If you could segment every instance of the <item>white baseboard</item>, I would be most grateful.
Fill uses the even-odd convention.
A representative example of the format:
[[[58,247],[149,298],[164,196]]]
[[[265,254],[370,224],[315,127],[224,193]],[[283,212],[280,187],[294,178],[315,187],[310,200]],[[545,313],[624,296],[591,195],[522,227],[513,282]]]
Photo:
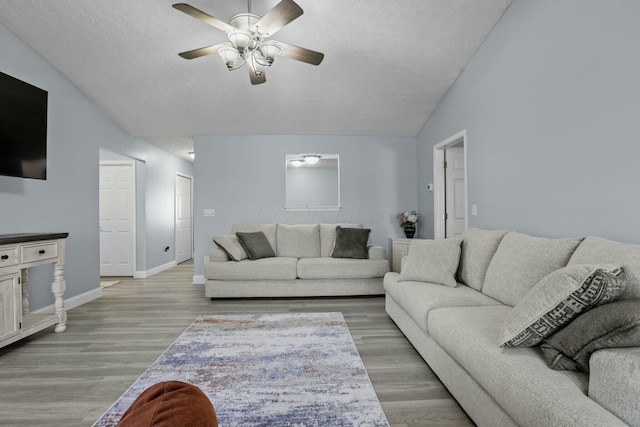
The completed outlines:
[[[85,292],[81,294],[64,300],[65,304],[65,311],[68,311],[79,306],[97,299],[102,296],[102,288],[98,288],[93,290]],[[53,304],[34,311],[32,312],[34,313],[53,314],[55,311],[55,306]]]
[[[134,272],[134,279],[145,279],[166,270],[177,266],[177,262],[174,260],[146,271],[138,271]]]
[[[205,277],[202,275],[194,275],[192,280],[194,285],[204,285],[206,281]]]

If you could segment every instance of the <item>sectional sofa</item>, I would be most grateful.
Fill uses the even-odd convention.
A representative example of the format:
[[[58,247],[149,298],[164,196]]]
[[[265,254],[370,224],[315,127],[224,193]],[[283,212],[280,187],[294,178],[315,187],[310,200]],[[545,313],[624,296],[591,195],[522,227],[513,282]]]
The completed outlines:
[[[231,259],[231,254],[220,247],[213,247],[205,261],[205,296],[212,298],[268,297],[345,296],[354,295],[384,295],[384,290],[382,284],[384,275],[390,270],[384,247],[367,244],[365,259],[347,258],[338,258],[331,256],[336,242],[336,227],[363,229],[361,224],[321,224],[239,224],[233,226],[229,236],[214,236],[214,241],[223,241],[222,237],[232,237],[239,233],[253,233],[262,232],[277,256],[252,260],[246,259],[235,261]]]
[[[629,345],[628,334],[619,342],[607,335],[604,341],[614,345],[593,352],[586,367],[590,372],[551,369],[545,360],[548,344],[555,336],[545,329],[553,325],[557,336],[591,313],[625,302],[640,308],[640,247],[595,237],[580,239],[552,239],[505,231],[468,229],[461,240],[420,242],[413,241],[408,256],[403,260],[401,273],[388,273],[385,277],[386,311],[472,419],[480,426],[603,426],[640,425],[640,347],[615,348]],[[572,274],[590,269],[603,275],[611,285],[604,291],[583,288],[559,299],[554,293],[564,286],[578,286]],[[539,319],[507,342],[503,339],[513,320],[530,314],[531,305]],[[637,343],[639,326],[636,307],[635,313],[624,313],[636,320],[622,332],[634,334]],[[582,326],[574,335],[585,333],[599,322],[582,322]],[[600,305],[587,311],[581,297],[588,298]],[[542,344],[512,348],[508,345],[532,344],[545,336]],[[604,304],[607,298],[619,296],[623,302]],[[550,302],[555,303],[554,310],[540,309]],[[535,298],[547,298],[540,307]],[[594,279],[589,286],[601,283]],[[543,297],[539,290],[546,285]]]

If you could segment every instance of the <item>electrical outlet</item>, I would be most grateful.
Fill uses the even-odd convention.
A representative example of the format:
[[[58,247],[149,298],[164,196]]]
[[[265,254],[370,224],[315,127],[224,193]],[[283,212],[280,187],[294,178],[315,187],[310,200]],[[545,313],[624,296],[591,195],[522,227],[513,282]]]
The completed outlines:
[[[215,217],[215,209],[204,209],[204,217]]]
[[[473,216],[477,216],[478,214],[478,205],[476,204],[472,204],[471,207],[471,215]]]

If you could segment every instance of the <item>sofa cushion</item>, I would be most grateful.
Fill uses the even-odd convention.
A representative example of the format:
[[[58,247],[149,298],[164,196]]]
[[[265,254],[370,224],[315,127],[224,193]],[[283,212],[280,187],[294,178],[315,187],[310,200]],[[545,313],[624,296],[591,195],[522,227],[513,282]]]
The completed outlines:
[[[623,265],[625,276],[625,288],[622,299],[635,299],[640,298],[640,245],[628,244],[591,236],[585,238],[575,251],[569,261],[569,265],[576,264],[589,264],[605,262],[619,264]]]
[[[228,258],[234,261],[240,261],[249,258],[244,248],[238,239],[237,235],[219,235],[213,237],[214,243],[223,251],[224,251]]]
[[[297,274],[300,279],[341,279],[364,278],[382,278],[389,270],[389,262],[386,260],[366,260],[343,258],[320,257],[316,258],[305,258],[299,260],[297,268]]]
[[[293,280],[297,278],[297,273],[296,268],[298,259],[294,258],[280,257],[273,257],[254,260],[245,260],[237,262],[215,262],[205,264],[205,278],[211,280]]]
[[[635,426],[640,426],[640,407],[638,403],[638,390],[640,390],[640,348],[611,349],[604,349],[593,353],[590,362],[589,389],[588,396],[597,402],[630,425]]]
[[[321,256],[324,257],[329,257],[334,247],[335,242],[336,228],[338,226],[349,228],[361,228],[364,226],[362,224],[358,224],[340,223],[335,224],[321,223],[320,226],[320,234]]]
[[[589,361],[591,354],[597,350],[607,348],[640,347],[640,299],[619,301],[597,307],[580,316],[565,327],[545,340],[540,346],[546,361],[552,369],[561,370],[578,370],[589,373]]]
[[[277,252],[278,256],[301,258],[316,257],[320,257],[320,247],[319,224],[297,224],[293,225],[287,224],[278,224],[276,235],[277,245]]]
[[[570,371],[555,371],[548,368],[538,347],[522,348],[505,348],[496,346],[499,328],[511,308],[507,306],[486,306],[482,307],[462,307],[440,308],[432,310],[429,316],[429,332],[436,342],[468,372],[519,425],[538,426],[613,426],[624,425],[620,420],[587,396],[588,378],[587,374]]]
[[[419,281],[439,284],[452,287],[456,286],[455,274],[458,268],[462,238],[449,238],[439,240],[417,239],[412,241],[410,245],[408,254],[406,259],[402,265],[401,273],[398,280],[403,281]]]
[[[516,305],[507,317],[500,331],[499,344],[509,347],[529,347],[537,345],[544,339],[563,327],[584,312],[595,306],[616,300],[621,296],[623,288],[622,271],[620,267],[615,265],[576,265],[568,266],[550,273],[531,289]]]
[[[506,230],[485,230],[477,228],[467,228],[463,234],[462,248],[460,258],[460,263],[458,269],[458,281],[467,285],[474,289],[480,291],[484,282],[487,270],[491,260],[496,252],[502,239],[507,232]]]
[[[243,232],[237,232],[236,235],[240,243],[251,260],[255,260],[263,258],[276,257],[275,252],[263,232],[259,231],[257,232],[251,232],[247,233]]]
[[[368,259],[368,248],[367,244],[371,230],[363,228],[344,228],[340,226],[336,226],[336,235],[334,247],[331,253],[331,257],[336,258]]]
[[[387,294],[401,306],[424,331],[428,331],[427,322],[430,311],[436,308],[445,307],[460,307],[494,305],[502,305],[501,303],[465,285],[460,285],[454,288],[430,283],[411,281],[398,281],[399,273],[391,272],[385,275],[383,285]]]
[[[558,239],[535,237],[516,232],[508,232],[503,238],[497,250],[488,267],[482,292],[491,297],[511,306],[515,306],[530,289],[543,278],[552,272],[566,266],[573,252],[581,240],[568,238]]]

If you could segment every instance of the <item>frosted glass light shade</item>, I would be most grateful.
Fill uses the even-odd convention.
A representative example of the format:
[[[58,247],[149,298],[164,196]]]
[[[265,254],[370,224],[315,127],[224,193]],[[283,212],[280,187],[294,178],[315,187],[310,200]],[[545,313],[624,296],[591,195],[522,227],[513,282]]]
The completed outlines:
[[[261,44],[259,50],[262,55],[267,61],[270,66],[272,64],[276,56],[280,54],[281,50],[279,46],[272,42],[266,42]]]
[[[291,165],[295,167],[299,167],[304,163],[303,160],[297,159],[290,161]]]
[[[229,46],[223,47],[218,50],[218,54],[229,68],[231,68],[235,65],[239,55],[238,51],[234,47]]]
[[[248,48],[251,44],[252,40],[252,34],[246,31],[239,30],[228,33],[228,37],[234,47],[239,50],[244,50]]]

